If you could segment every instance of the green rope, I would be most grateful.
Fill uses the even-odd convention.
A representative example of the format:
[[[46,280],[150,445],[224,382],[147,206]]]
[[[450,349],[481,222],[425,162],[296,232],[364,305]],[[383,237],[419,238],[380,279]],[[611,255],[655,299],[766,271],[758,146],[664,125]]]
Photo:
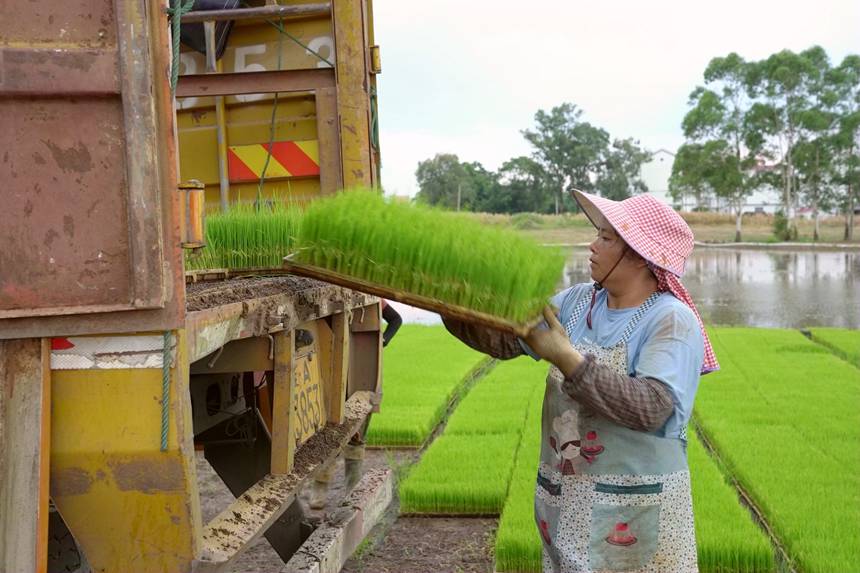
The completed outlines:
[[[172,59],[170,83],[171,90],[171,94],[175,94],[176,85],[178,81],[180,60],[181,17],[192,10],[194,4],[194,0],[177,0],[178,5],[174,8],[167,8],[167,12],[171,19],[171,32],[173,45],[172,50]]]
[[[370,94],[371,129],[370,131],[371,143],[374,150],[379,151],[379,134],[378,111],[378,101],[376,87],[371,85]]]
[[[268,20],[266,20],[267,23],[275,27],[279,31],[281,35],[285,36],[292,41],[309,52],[323,62],[332,68],[335,66],[331,61],[324,57],[318,52],[312,49],[302,42],[297,38],[286,31],[282,22],[278,23]]]
[[[169,404],[171,349],[171,344],[172,340],[170,331],[166,331],[163,336],[162,375],[162,400],[161,423],[161,451],[163,452],[167,450],[169,422]]]
[[[277,23],[271,20],[265,19],[265,22],[274,27],[278,30],[280,34],[286,37],[318,58],[318,59],[332,67],[334,67],[333,63],[314,50],[309,47],[294,36],[287,32],[284,26],[283,20],[279,20]],[[253,7],[249,3],[243,0],[241,4],[245,7]]]
[[[261,173],[260,180],[258,185],[256,203],[258,211],[261,207],[262,199],[262,192],[264,185],[267,171],[272,154],[272,150],[276,133],[276,115],[278,104],[279,93],[275,91],[273,99],[273,103],[270,121],[270,132],[269,143],[265,160]],[[282,67],[282,36],[278,35],[277,62],[277,69],[280,71]]]

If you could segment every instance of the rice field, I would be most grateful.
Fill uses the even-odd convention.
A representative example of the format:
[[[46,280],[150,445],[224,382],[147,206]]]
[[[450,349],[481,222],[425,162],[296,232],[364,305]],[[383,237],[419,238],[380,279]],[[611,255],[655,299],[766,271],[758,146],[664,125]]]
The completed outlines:
[[[773,548],[765,533],[754,521],[749,510],[739,503],[737,491],[727,480],[715,462],[709,455],[694,432],[690,431],[688,438],[688,459],[690,470],[699,566],[701,573],[769,573],[776,570]]]
[[[296,246],[296,260],[366,281],[493,315],[517,323],[524,323],[537,316],[549,297],[553,294],[566,257],[560,250],[544,248],[514,231],[480,224],[468,217],[420,206],[388,201],[375,191],[351,190],[327,199],[315,201],[309,206],[303,219]]]
[[[835,328],[812,328],[811,331],[812,340],[826,347],[839,356],[860,368],[860,331],[854,330]]]
[[[442,325],[431,326],[407,324],[402,326],[390,345],[385,349],[383,357],[384,387],[384,399],[381,406],[381,412],[372,416],[366,439],[368,444],[374,446],[420,447],[443,418],[451,402],[461,394],[472,371],[484,363],[487,357],[469,348],[448,333]]]
[[[727,468],[762,511],[798,569],[806,573],[830,573],[857,570],[860,547],[860,379],[857,369],[795,331],[741,328],[713,328],[711,338],[724,370],[708,376],[699,387],[695,416],[706,436],[719,452]]]
[[[525,357],[498,365],[489,375],[479,381],[475,388],[464,398],[442,435],[435,440],[400,485],[401,512],[408,514],[495,515],[500,513],[507,497],[510,478],[525,423],[525,414],[534,400],[540,401],[545,367]],[[478,425],[466,420],[466,416],[478,419]]]

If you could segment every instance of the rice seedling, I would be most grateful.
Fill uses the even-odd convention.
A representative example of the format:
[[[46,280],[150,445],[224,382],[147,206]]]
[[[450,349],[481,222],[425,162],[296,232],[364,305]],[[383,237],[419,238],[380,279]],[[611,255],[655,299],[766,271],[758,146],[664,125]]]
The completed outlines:
[[[715,349],[721,358],[723,370],[708,377],[700,386],[695,415],[705,434],[718,451],[727,468],[762,511],[798,569],[808,573],[820,573],[856,570],[860,541],[856,524],[860,522],[860,460],[857,445],[860,441],[860,388],[857,369],[805,338],[798,331],[737,328],[720,328],[711,330]]]
[[[516,323],[524,323],[536,316],[554,291],[564,264],[564,255],[560,250],[544,248],[510,230],[480,225],[468,217],[424,207],[386,201],[380,194],[372,191],[354,190],[312,203],[305,214],[297,243],[296,260],[377,284],[500,317]]]
[[[402,513],[446,514],[455,515],[476,515],[499,514],[505,501],[515,453],[520,441],[519,433],[504,434],[470,435],[443,435],[434,442],[401,484],[399,490]]]
[[[688,459],[690,468],[699,568],[702,573],[734,572],[739,573],[771,573],[776,568],[772,546],[765,533],[756,525],[749,511],[740,504],[736,490],[725,479],[716,463],[709,455],[694,432],[690,431],[688,445]]]
[[[440,325],[431,326],[408,324],[401,327],[395,342],[386,348],[383,359],[384,387],[384,399],[379,413],[372,416],[366,439],[370,446],[421,446],[445,415],[449,405],[461,392],[472,371],[485,361],[485,356],[471,349],[452,336]]]
[[[505,504],[500,519],[495,542],[495,570],[500,572],[541,573],[542,545],[534,520],[534,504],[535,482],[540,452],[540,431],[542,404],[542,392],[539,391],[534,397],[529,407]]]
[[[521,431],[536,384],[541,384],[547,369],[545,364],[536,363],[530,359],[524,358],[501,364],[470,392],[469,397],[460,404],[446,425],[445,431],[446,435],[463,434],[496,434],[517,432]]]
[[[855,330],[832,328],[815,328],[811,329],[812,340],[828,348],[837,355],[850,362],[856,366],[860,367],[860,330]]]
[[[227,211],[207,215],[205,225],[206,246],[197,253],[185,253],[185,269],[236,269],[266,267],[281,268],[284,258],[290,251],[298,233],[301,222],[301,209],[296,205],[280,201],[258,208],[254,204],[243,203],[232,205]]]
[[[510,400],[499,403],[485,394],[482,388],[490,388],[494,393],[507,392],[517,396],[519,411],[501,432],[493,432],[467,425],[460,426],[461,433],[447,426],[443,435],[434,441],[400,486],[401,511],[405,513],[456,514],[500,514],[507,495],[508,486],[521,437],[525,415],[534,399],[538,400],[546,368],[528,358],[521,358],[513,361],[500,364],[491,374],[479,381],[475,388],[464,398],[457,411],[471,411],[475,402],[480,406],[479,420],[511,419]]]

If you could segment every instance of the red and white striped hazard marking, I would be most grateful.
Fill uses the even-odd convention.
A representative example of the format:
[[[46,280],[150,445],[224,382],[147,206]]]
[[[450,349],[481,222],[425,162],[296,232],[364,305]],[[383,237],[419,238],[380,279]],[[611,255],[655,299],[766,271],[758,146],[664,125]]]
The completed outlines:
[[[163,368],[164,338],[160,335],[99,336],[52,338],[51,370],[125,369],[148,368]],[[169,349],[171,362],[173,358],[175,342],[172,342]]]
[[[279,141],[271,143],[229,146],[228,151],[228,176],[231,183],[259,181],[264,171],[267,179],[316,176],[320,175],[318,140],[308,140],[306,141]]]

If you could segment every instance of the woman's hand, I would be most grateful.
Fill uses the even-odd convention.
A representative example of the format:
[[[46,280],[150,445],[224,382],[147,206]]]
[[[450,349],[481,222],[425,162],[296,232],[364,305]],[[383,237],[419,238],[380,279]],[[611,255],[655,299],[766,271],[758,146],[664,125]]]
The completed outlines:
[[[550,307],[545,307],[543,313],[548,329],[542,325],[535,326],[524,339],[526,343],[536,355],[558,367],[566,377],[570,377],[584,359],[580,353],[574,349],[565,330]]]

